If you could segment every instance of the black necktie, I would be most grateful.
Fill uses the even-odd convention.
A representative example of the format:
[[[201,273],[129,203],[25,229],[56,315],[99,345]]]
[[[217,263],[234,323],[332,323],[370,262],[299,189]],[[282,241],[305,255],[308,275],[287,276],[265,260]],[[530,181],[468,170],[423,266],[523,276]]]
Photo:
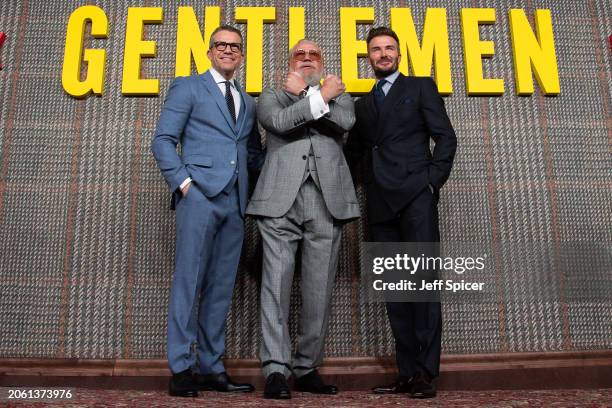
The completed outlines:
[[[375,101],[378,108],[382,106],[385,96],[385,95],[382,88],[388,81],[384,79],[381,79],[376,85],[375,87],[374,94]]]
[[[231,85],[230,81],[225,81],[226,88],[225,97],[227,105],[230,115],[232,118],[234,123],[236,123],[236,115],[235,110],[234,99],[231,90]]]

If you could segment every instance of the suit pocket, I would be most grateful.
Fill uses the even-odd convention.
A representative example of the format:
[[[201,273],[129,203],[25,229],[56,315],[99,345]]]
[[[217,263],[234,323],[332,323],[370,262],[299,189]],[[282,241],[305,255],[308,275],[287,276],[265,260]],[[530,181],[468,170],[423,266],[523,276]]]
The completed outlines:
[[[212,167],[213,165],[213,159],[211,156],[201,155],[186,155],[188,156],[183,156],[182,162],[186,165],[193,165],[201,167]]]
[[[408,96],[399,101],[398,105],[403,105],[407,106],[410,105],[414,105],[415,100]]]

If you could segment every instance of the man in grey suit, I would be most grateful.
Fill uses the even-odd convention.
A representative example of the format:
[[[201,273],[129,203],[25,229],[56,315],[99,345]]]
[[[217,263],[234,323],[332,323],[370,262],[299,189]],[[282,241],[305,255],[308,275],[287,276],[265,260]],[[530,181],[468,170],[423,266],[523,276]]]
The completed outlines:
[[[174,79],[169,89],[152,143],[152,151],[159,167],[173,194],[173,201],[176,211],[176,251],[175,270],[169,302],[167,351],[169,367],[173,375],[169,385],[169,393],[174,396],[195,397],[199,390],[215,390],[225,392],[246,392],[254,390],[250,384],[235,384],[226,374],[222,359],[225,349],[225,321],[230,305],[244,234],[244,214],[247,200],[248,184],[247,168],[256,169],[261,158],[261,146],[255,118],[255,102],[239,87],[233,76],[243,57],[241,32],[230,26],[221,26],[212,33],[208,53],[212,68],[202,74]],[[181,156],[177,154],[176,146],[181,143]],[[198,365],[195,374],[191,369]]]
[[[359,216],[359,207],[352,181],[343,153],[343,137],[353,125],[355,120],[353,102],[340,78],[331,74],[322,78],[324,65],[320,48],[316,43],[302,39],[291,49],[288,74],[282,89],[266,89],[259,98],[257,112],[258,119],[267,133],[267,154],[264,166],[246,213],[256,216],[263,243],[263,271],[261,293],[261,320],[263,337],[260,352],[266,384],[264,398],[285,399],[292,398],[287,383],[292,371],[296,378],[296,390],[301,391],[335,395],[337,387],[324,384],[316,369],[322,360],[329,313],[330,300],[336,273],[339,247],[343,222]],[[292,360],[288,324],[290,297],[297,249],[301,242],[301,274],[302,306],[296,353]]]

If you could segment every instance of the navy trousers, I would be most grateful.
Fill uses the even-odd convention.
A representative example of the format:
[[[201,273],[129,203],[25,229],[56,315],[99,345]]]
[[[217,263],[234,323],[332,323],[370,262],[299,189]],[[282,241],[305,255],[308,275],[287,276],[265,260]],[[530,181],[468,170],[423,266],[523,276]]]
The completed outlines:
[[[441,313],[441,304],[437,302],[386,302],[386,308],[391,328],[394,336],[396,348],[396,359],[400,376],[410,378],[418,373],[431,379],[439,375],[442,324]],[[398,213],[395,219],[370,225],[371,241],[378,242],[440,242],[437,204],[438,196],[427,187],[406,207]]]

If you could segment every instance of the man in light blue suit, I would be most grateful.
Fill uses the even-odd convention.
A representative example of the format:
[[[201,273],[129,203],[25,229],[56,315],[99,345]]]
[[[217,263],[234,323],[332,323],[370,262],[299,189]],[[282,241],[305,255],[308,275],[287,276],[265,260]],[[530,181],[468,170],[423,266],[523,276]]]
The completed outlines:
[[[196,397],[198,390],[214,390],[226,392],[246,392],[254,390],[250,384],[235,384],[227,375],[221,359],[225,350],[225,322],[230,305],[244,234],[244,216],[248,196],[248,169],[257,170],[263,163],[260,139],[256,121],[254,100],[241,89],[233,77],[243,58],[242,34],[232,26],[221,26],[211,34],[210,46],[207,54],[212,66],[205,74],[176,78],[169,88],[152,143],[152,151],[163,176],[173,194],[172,206],[176,211],[176,233],[175,270],[169,302],[167,352],[172,375],[168,391],[172,396]],[[181,143],[181,156],[177,154],[176,146]]]

